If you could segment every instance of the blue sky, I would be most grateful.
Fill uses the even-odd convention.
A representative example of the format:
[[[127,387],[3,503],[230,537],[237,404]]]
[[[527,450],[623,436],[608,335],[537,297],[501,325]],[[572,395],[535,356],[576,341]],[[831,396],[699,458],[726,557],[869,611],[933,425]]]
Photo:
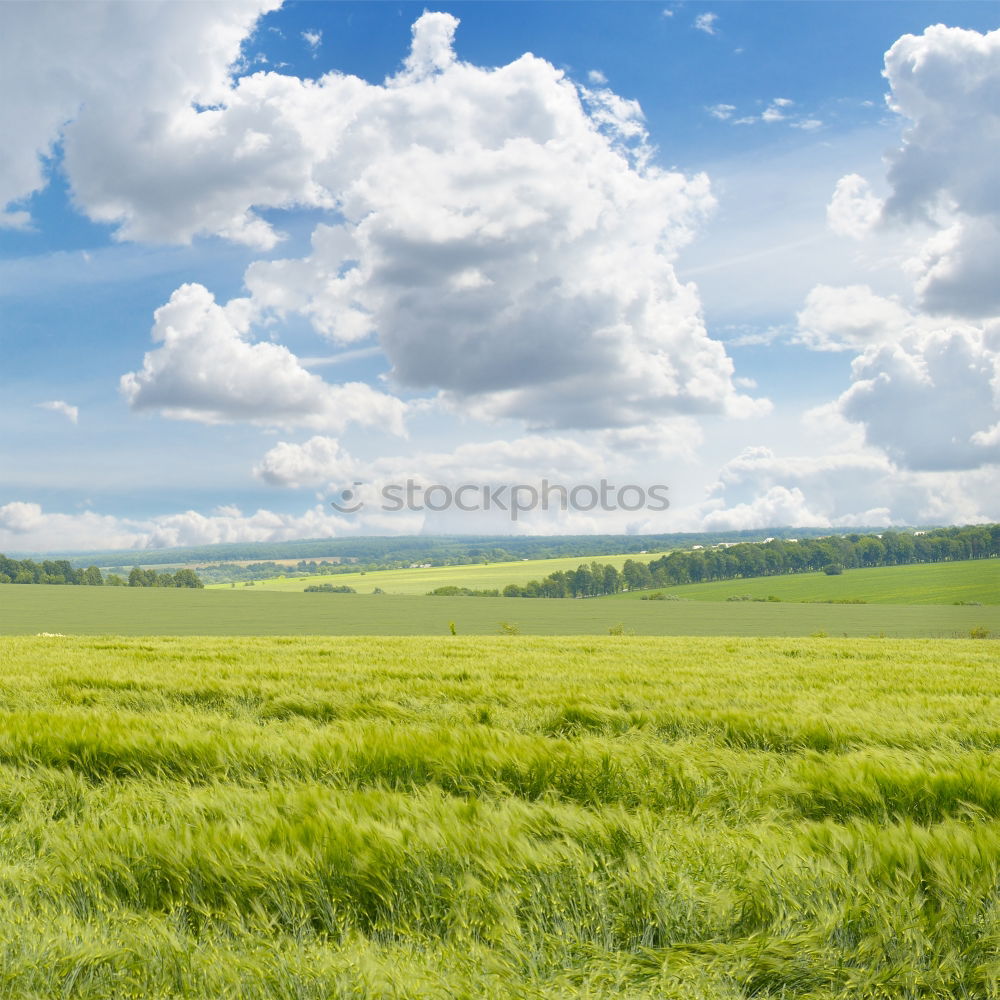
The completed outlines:
[[[1000,311],[994,261],[1000,257],[1000,181],[996,94],[1000,85],[1000,3],[463,3],[443,5],[380,3],[94,3],[55,3],[0,6],[3,133],[12,139],[0,158],[0,552],[161,545],[403,531],[659,531],[746,527],[956,522],[1000,518]],[[671,510],[527,517],[520,522],[463,513],[338,515],[327,502],[349,483],[378,487],[411,476],[425,483],[590,482],[669,483]]]

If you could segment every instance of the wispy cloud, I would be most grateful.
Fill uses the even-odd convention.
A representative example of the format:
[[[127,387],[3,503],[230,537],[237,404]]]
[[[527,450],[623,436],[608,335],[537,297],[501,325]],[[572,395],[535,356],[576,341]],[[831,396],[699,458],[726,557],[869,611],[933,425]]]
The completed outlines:
[[[720,103],[706,108],[709,114],[719,120],[729,120],[736,109],[734,105]]]
[[[39,407],[63,415],[73,424],[78,424],[79,408],[61,400],[45,401],[36,405]]]
[[[589,71],[588,78],[591,83],[604,85],[608,82],[606,75],[601,70],[595,69]]]
[[[735,117],[736,107],[728,104],[719,104],[707,107],[706,111],[718,120],[726,121],[733,125],[750,125],[762,122],[770,124],[784,122],[791,127],[806,131],[811,131],[821,128],[825,123],[820,119],[789,110],[796,104],[791,98],[774,98],[760,115],[746,115]]]
[[[310,357],[305,357],[300,359],[302,366],[310,368],[323,367],[348,363],[358,360],[379,355],[383,352],[381,346],[372,346],[341,352],[334,355]]]
[[[718,14],[711,12],[707,12],[697,16],[693,23],[694,28],[711,35],[716,35],[716,23],[718,19]]]
[[[322,41],[322,30],[318,29],[310,29],[302,32],[301,36],[311,50],[315,53]]]
[[[767,109],[761,114],[761,120],[765,122],[774,122],[783,120],[787,117],[786,110],[795,102],[786,98],[775,98]]]

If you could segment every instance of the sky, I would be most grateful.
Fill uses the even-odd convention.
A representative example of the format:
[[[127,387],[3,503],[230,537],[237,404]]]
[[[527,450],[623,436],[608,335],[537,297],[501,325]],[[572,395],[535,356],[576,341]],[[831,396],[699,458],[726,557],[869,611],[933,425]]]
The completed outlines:
[[[92,550],[403,533],[620,533],[967,523],[1000,518],[1000,2],[634,2],[326,3],[12,0],[0,6],[0,552]],[[566,489],[546,510],[532,500],[543,482]],[[412,501],[397,511],[385,498],[409,482]],[[448,500],[464,484],[465,511]]]

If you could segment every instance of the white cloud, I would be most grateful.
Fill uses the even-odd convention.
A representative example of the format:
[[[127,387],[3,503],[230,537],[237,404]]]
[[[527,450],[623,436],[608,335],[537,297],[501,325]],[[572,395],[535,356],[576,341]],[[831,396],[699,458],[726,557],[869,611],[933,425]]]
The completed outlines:
[[[424,482],[472,480],[483,483],[536,482],[543,478],[561,477],[589,481],[604,474],[647,475],[666,459],[694,460],[703,439],[699,424],[690,418],[678,418],[642,426],[607,430],[588,435],[584,441],[577,437],[530,434],[515,438],[469,442],[449,451],[414,449],[405,455],[383,456],[366,462],[352,457],[335,438],[317,435],[301,443],[281,442],[271,448],[254,469],[255,476],[273,485],[293,488],[340,484],[360,480],[368,483],[394,481],[412,477]]]
[[[710,115],[720,120],[727,120],[731,118],[736,109],[733,105],[721,103],[709,107],[706,109]]]
[[[45,401],[36,405],[39,407],[63,415],[73,424],[77,424],[79,416],[79,408],[61,400]]]
[[[735,118],[736,107],[728,104],[718,104],[706,108],[709,114],[720,120],[728,121],[734,125],[749,125],[761,122],[768,124],[786,122],[790,127],[809,132],[817,130],[825,124],[822,120],[814,117],[796,115],[790,111],[795,102],[787,98],[774,98],[760,115],[746,115]]]
[[[852,364],[852,385],[839,399],[839,409],[846,418],[863,424],[868,442],[881,448],[901,466],[921,470],[962,470],[1000,462],[1000,442],[994,441],[990,430],[1000,418],[1000,331],[948,322],[929,332],[907,333],[898,343],[868,347]]]
[[[794,102],[786,98],[775,98],[761,115],[761,120],[767,123],[785,120],[787,117],[787,110]]]
[[[840,235],[861,239],[870,233],[880,221],[883,207],[883,202],[873,194],[867,180],[857,174],[850,174],[843,177],[838,181],[831,201],[827,208],[827,221],[832,231]]]
[[[803,309],[798,314],[798,330],[795,340],[817,350],[827,351],[860,350],[870,345],[895,341],[919,325],[915,317],[896,301],[878,296],[868,286],[860,285],[841,287],[818,285],[810,291]]]
[[[175,291],[168,303],[156,311],[152,337],[159,346],[145,355],[142,371],[123,375],[120,388],[133,410],[157,410],[167,417],[213,423],[243,421],[268,426],[340,429],[352,422],[402,432],[405,404],[362,383],[331,385],[302,367],[296,357],[280,344],[248,341],[248,313],[245,300],[235,300],[223,308],[203,286],[188,283]]]
[[[832,230],[863,240],[894,225],[907,224],[911,247],[903,251],[902,272],[911,279],[919,308],[914,312],[863,287],[813,289],[799,318],[799,340],[819,350],[861,350],[852,367],[852,383],[835,404],[840,414],[863,429],[867,443],[880,448],[901,468],[916,470],[988,470],[1000,462],[1000,363],[1000,294],[995,263],[1000,255],[1000,113],[996,98],[1000,84],[1000,30],[986,34],[938,25],[899,39],[885,55],[885,74],[890,86],[889,106],[906,120],[900,145],[888,155],[888,196],[879,200],[865,179],[855,173],[841,177],[826,213]]]
[[[358,525],[323,505],[317,505],[298,515],[278,513],[263,509],[245,516],[236,506],[221,507],[209,516],[192,510],[148,519],[130,519],[88,512],[69,514],[45,512],[39,504],[31,502],[14,502],[0,507],[0,551],[56,551],[114,549],[138,549],[209,545],[230,542],[278,542],[304,538],[330,537],[357,533]]]
[[[889,459],[873,450],[858,449],[798,457],[780,457],[770,447],[750,447],[724,465],[711,492],[713,498],[705,507],[705,524],[720,527],[766,527],[780,524],[826,526],[849,523],[885,523],[885,517],[867,521],[857,519],[888,509],[894,498],[891,486],[894,469]]]
[[[592,84],[603,85],[607,84],[608,80],[605,74],[599,70],[595,69],[588,72],[588,79]]]
[[[322,30],[316,29],[302,31],[301,36],[307,45],[314,53],[319,47],[322,41]]]
[[[830,210],[830,222],[839,232],[862,237],[882,216],[886,222],[929,224],[936,230],[908,266],[923,307],[935,313],[979,318],[1000,314],[1000,288],[992,262],[1000,258],[1000,103],[996,100],[1000,81],[1000,30],[985,33],[935,24],[920,35],[904,35],[886,52],[884,73],[890,85],[889,107],[907,121],[900,146],[889,153],[887,179],[890,190],[883,207],[856,174],[840,180]]]
[[[697,525],[707,530],[761,528],[782,525],[828,527],[871,526],[887,524],[969,523],[994,519],[998,514],[995,476],[988,469],[964,472],[914,471],[896,466],[883,452],[854,441],[848,428],[848,445],[840,450],[817,449],[817,453],[803,456],[780,456],[768,447],[749,447],[722,467],[709,501],[692,511],[678,512],[693,530]],[[813,419],[836,427],[842,419],[835,409],[825,414],[816,413]]]
[[[83,53],[64,72],[54,99],[16,102],[24,117],[45,121],[44,129],[13,145],[31,169],[11,168],[6,198],[26,193],[42,184],[36,156],[62,133],[67,174],[75,202],[91,219],[114,224],[120,239],[182,243],[204,233],[266,249],[281,238],[259,210],[302,206],[335,212],[338,224],[317,227],[310,257],[258,263],[246,274],[254,311],[274,314],[303,313],[322,334],[345,344],[377,336],[398,389],[429,392],[490,417],[513,416],[540,427],[627,425],[684,413],[753,413],[762,407],[733,389],[731,360],[705,330],[696,288],[677,281],[672,262],[714,205],[707,178],[655,168],[638,104],[603,88],[578,87],[548,62],[529,55],[493,70],[458,62],[452,43],[458,20],[446,13],[424,13],[413,26],[413,45],[400,73],[378,86],[335,72],[312,82],[268,71],[231,79],[241,42],[271,0],[235,5],[98,5],[64,20],[51,5],[18,5],[19,38],[65,39],[57,49]],[[177,333],[122,384],[132,404],[196,419],[282,421],[325,427],[343,405],[280,346],[250,343],[221,326]],[[16,91],[48,93],[49,62],[20,58]],[[202,362],[190,352],[204,341],[210,362],[236,366],[231,377],[221,367],[192,381]],[[258,418],[245,384],[262,390],[265,408]],[[274,361],[277,384],[266,393],[265,369]],[[20,135],[19,119],[6,122],[8,135]]]
[[[169,222],[172,213],[192,221],[196,216],[189,198],[207,182],[208,170],[203,160],[189,167],[180,159],[159,159],[168,152],[157,134],[190,132],[198,120],[190,103],[213,104],[224,98],[229,88],[229,68],[240,55],[240,46],[261,13],[277,5],[275,0],[238,0],[225,4],[179,4],[152,1],[139,4],[100,2],[81,4],[4,4],[0,46],[0,92],[18,97],[0,102],[0,130],[5,137],[0,156],[0,224],[26,225],[24,210],[2,211],[46,185],[45,157],[50,156],[61,136],[65,137],[68,172],[77,203],[94,218],[120,224],[122,236],[161,239],[180,235],[176,225]],[[234,236],[252,237],[254,226],[242,211],[215,205],[216,215],[207,221],[216,230],[226,229]],[[226,182],[215,178],[221,192]],[[225,179],[239,187],[234,175]]]
[[[300,444],[280,442],[269,450],[253,471],[257,477],[272,485],[292,488],[351,482],[357,475],[362,474],[359,463],[343,450],[338,439],[317,435]]]
[[[915,287],[924,308],[931,312],[956,314],[974,318],[1000,314],[1000,292],[997,287],[997,261],[1000,257],[1000,214],[994,217],[974,218],[965,215],[924,242],[920,251],[908,263],[907,271],[915,278]]]
[[[716,24],[718,17],[717,13],[708,12],[697,15],[693,23],[693,27],[697,30],[701,31],[710,35],[716,34]]]
[[[528,55],[493,71],[458,62],[450,46],[457,21],[449,15],[424,14],[414,26],[414,47],[402,73],[380,87],[332,74],[313,87],[295,90],[272,79],[257,82],[258,91],[281,87],[290,121],[317,129],[314,178],[343,211],[344,223],[316,227],[311,255],[300,260],[259,261],[245,275],[256,308],[282,316],[296,311],[308,317],[319,333],[344,344],[376,336],[392,366],[391,380],[402,389],[442,392],[442,399],[486,418],[519,417],[538,427],[596,427],[630,424],[673,413],[753,412],[756,406],[733,390],[731,361],[704,330],[696,288],[677,282],[672,261],[714,203],[705,176],[686,177],[650,166],[640,106],[605,89],[578,88],[547,62]]]
[[[704,529],[709,531],[724,530],[748,530],[781,525],[790,527],[827,526],[826,519],[809,508],[806,498],[800,489],[775,486],[751,502],[738,504],[731,507],[712,511],[705,515],[702,522]]]
[[[87,511],[75,514],[45,513],[38,503],[16,501],[0,506],[0,552],[24,552],[110,548],[130,548],[136,544],[137,534],[133,525],[112,516],[102,515]]]
[[[394,483],[411,478],[424,483],[442,482],[453,483],[466,481],[495,484],[536,480],[544,476],[581,476],[589,478],[607,468],[605,450],[598,446],[585,444],[573,438],[529,435],[518,438],[466,443],[449,452],[422,450],[403,455],[381,457],[371,461],[359,461],[344,451],[337,440],[318,435],[300,444],[282,442],[270,449],[254,471],[258,477],[274,485],[293,487],[327,485],[335,487],[358,479],[369,484]]]
[[[868,443],[883,449],[901,467],[916,469],[967,469],[1000,461],[1000,448],[988,430],[1000,419],[1000,322],[976,325],[960,319],[943,319],[909,311],[897,300],[878,296],[867,286],[832,287],[820,284],[811,290],[799,315],[796,341],[818,351],[860,351],[851,366],[852,386],[841,395],[835,408],[843,417],[862,426]]]

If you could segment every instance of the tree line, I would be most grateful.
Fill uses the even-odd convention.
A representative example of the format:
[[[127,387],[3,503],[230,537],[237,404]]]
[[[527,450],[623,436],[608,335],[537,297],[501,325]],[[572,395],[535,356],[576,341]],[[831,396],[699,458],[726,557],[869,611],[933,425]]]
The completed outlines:
[[[84,568],[75,568],[66,560],[14,560],[0,554],[0,584],[31,584],[89,586],[118,586],[174,588],[201,588],[204,584],[191,569],[180,569],[174,573],[134,567],[126,578],[114,573],[105,574],[95,565]]]
[[[603,596],[622,592],[694,583],[821,571],[830,567],[846,569],[997,557],[1000,553],[1000,524],[936,529],[918,533],[886,531],[880,534],[832,536],[799,540],[773,539],[765,542],[741,543],[708,549],[676,551],[647,562],[628,559],[621,569],[594,561],[572,570],[555,572],[541,580],[507,585],[502,591],[504,597],[555,598]]]
[[[337,560],[354,563],[343,571],[406,568],[411,564],[428,562],[434,565],[468,565],[529,559],[571,558],[590,559],[611,555],[656,553],[696,543],[759,541],[768,536],[787,537],[815,537],[830,533],[830,529],[773,527],[766,529],[646,535],[551,535],[366,536],[267,543],[226,543],[204,546],[142,551],[144,566],[175,564],[197,565],[199,574],[208,573],[208,563],[217,569],[222,564],[257,562],[268,563],[295,559],[301,563],[292,569],[280,565],[272,575],[309,569],[312,562],[318,562],[320,573],[329,572],[335,564],[322,568],[323,561]],[[135,557],[133,551],[121,550],[70,557],[73,565],[95,564],[125,573]]]

